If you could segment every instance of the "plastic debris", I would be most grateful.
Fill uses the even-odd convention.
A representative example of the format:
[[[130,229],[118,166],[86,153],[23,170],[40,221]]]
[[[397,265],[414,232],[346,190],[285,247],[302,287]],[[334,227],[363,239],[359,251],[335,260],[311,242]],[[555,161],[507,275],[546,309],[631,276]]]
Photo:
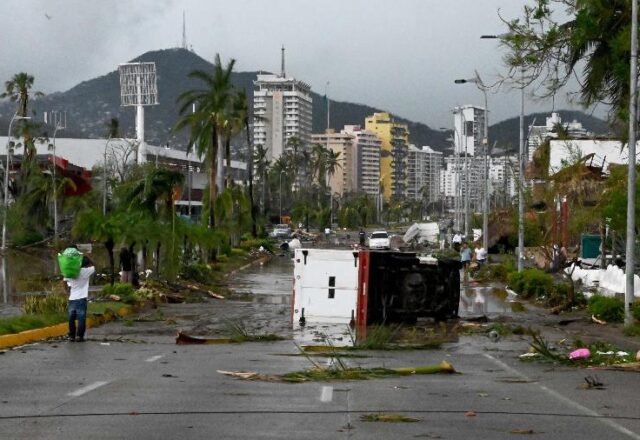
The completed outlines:
[[[624,351],[617,351],[616,354],[617,357],[625,357],[629,356],[629,353]]]
[[[575,350],[569,354],[569,359],[573,360],[578,359],[582,359],[587,358],[591,356],[591,351],[587,348],[581,348],[576,350]]]
[[[531,358],[539,356],[540,354],[536,352],[530,352],[526,353],[519,355],[519,358]]]

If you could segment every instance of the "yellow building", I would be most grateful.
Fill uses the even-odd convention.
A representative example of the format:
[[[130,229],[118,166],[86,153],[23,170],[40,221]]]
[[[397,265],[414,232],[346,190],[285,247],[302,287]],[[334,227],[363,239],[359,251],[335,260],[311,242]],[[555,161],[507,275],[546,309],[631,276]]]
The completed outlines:
[[[397,123],[392,118],[389,113],[384,112],[382,113],[375,113],[371,116],[368,116],[365,121],[365,129],[373,132],[382,140],[380,159],[380,173],[381,185],[383,189],[383,196],[386,201],[390,200],[392,196],[399,198],[406,196],[407,174],[407,163],[409,140],[409,132],[407,124]]]

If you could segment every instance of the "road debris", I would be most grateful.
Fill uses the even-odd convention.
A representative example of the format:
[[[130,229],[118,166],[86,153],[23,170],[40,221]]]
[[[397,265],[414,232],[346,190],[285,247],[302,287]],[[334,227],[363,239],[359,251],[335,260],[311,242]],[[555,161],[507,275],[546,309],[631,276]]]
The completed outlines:
[[[590,350],[587,348],[579,348],[569,353],[569,359],[573,360],[578,359],[583,359],[588,358],[592,355],[591,354]]]
[[[364,414],[360,416],[360,420],[364,422],[374,422],[397,423],[410,423],[419,422],[422,420],[397,414]]]
[[[510,433],[515,434],[535,434],[536,432],[532,429],[512,429],[510,432]]]
[[[595,389],[602,390],[606,389],[603,384],[599,379],[597,376],[588,376],[584,377],[584,379],[587,385],[583,385],[583,388],[588,389]]]
[[[195,344],[228,344],[234,342],[229,338],[210,338],[195,336],[188,335],[182,332],[183,331],[178,331],[176,339],[176,344],[180,345]]]
[[[607,323],[606,321],[599,319],[594,315],[591,316],[592,321],[598,324],[602,325],[606,325]]]
[[[468,410],[465,414],[466,417],[473,417],[477,416],[477,413],[475,411],[471,410],[469,412]]]

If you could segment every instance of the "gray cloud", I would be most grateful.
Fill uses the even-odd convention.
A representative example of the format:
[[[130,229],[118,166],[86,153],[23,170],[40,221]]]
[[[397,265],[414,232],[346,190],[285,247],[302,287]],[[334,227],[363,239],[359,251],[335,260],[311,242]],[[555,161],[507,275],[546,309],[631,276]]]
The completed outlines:
[[[144,0],[128,1],[106,0],[3,0],[0,4],[0,13],[5,19],[0,31],[0,80],[5,81],[18,71],[27,71],[36,77],[36,89],[48,92],[65,90],[84,80],[105,74],[146,51],[180,45],[182,29],[182,11],[186,10],[188,39],[198,54],[211,61],[218,51],[224,58],[236,57],[238,70],[279,70],[281,44],[287,47],[287,72],[311,84],[315,90],[324,93],[325,83],[330,80],[329,94],[332,98],[374,105],[435,127],[451,126],[451,108],[461,104],[482,104],[482,94],[471,85],[453,85],[453,79],[470,77],[476,68],[488,83],[503,71],[501,50],[495,41],[480,40],[479,35],[504,31],[498,10],[506,17],[517,17],[524,3],[511,0],[455,0],[448,2],[432,0],[322,0]],[[490,97],[491,118],[495,121],[515,116],[519,109],[518,93],[500,92]],[[551,102],[528,102],[528,110],[551,110]],[[556,98],[556,108],[568,106],[563,96]]]

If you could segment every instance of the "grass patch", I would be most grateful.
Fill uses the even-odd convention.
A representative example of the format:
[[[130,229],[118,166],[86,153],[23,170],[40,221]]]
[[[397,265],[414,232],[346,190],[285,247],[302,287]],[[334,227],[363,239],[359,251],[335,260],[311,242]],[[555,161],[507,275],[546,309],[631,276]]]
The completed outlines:
[[[24,312],[29,315],[53,315],[66,313],[68,300],[67,295],[55,294],[51,294],[47,295],[29,295],[25,297],[25,301],[23,307]]]
[[[245,322],[241,320],[225,320],[225,329],[228,334],[231,341],[235,343],[252,342],[263,342],[284,340],[285,338],[275,334],[259,334],[249,330]]]
[[[625,352],[612,344],[607,342],[597,341],[590,343],[586,343],[578,339],[570,346],[558,348],[552,345],[537,333],[528,331],[532,339],[530,343],[531,351],[539,355],[534,357],[519,357],[523,361],[536,361],[551,362],[571,366],[584,367],[597,366],[618,365],[628,363],[635,362],[635,354]],[[577,359],[569,359],[570,352],[578,348],[587,348],[591,353],[589,357]]]
[[[408,417],[403,415],[393,414],[365,414],[360,416],[360,420],[364,422],[374,422],[397,423],[412,423],[422,421],[419,419]]]
[[[88,313],[100,315],[112,313],[114,314],[121,308],[125,308],[129,309],[133,306],[119,302],[113,301],[100,301],[98,302],[90,302],[88,305]]]
[[[640,336],[640,324],[633,324],[633,325],[626,327],[623,329],[623,333],[625,336],[636,337]]]
[[[614,297],[607,297],[600,295],[593,295],[588,302],[588,311],[600,319],[609,322],[623,322],[624,318],[624,302],[622,298]]]
[[[42,315],[38,314],[28,314],[7,318],[0,319],[0,335],[20,333],[20,332],[59,324],[67,321],[67,316],[64,314],[57,313],[59,314],[46,314]]]

